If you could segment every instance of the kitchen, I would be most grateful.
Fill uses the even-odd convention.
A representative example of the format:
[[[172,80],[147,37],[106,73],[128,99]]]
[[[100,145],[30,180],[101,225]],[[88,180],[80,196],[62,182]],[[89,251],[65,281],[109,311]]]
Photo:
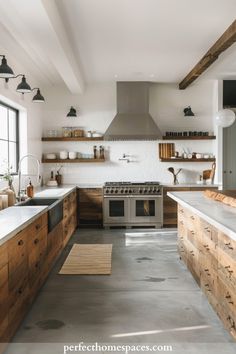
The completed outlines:
[[[182,0],[175,4],[163,0],[134,1],[100,0],[21,1],[11,0],[7,6],[0,2],[1,54],[0,118],[2,122],[0,132],[0,190],[0,335],[2,352],[11,353],[65,352],[65,346],[74,343],[133,344],[159,345],[177,353],[201,351],[209,353],[235,352],[235,320],[233,299],[234,239],[236,232],[234,202],[223,195],[214,195],[220,189],[236,189],[234,152],[235,120],[235,75],[234,60],[235,46],[234,1],[202,3],[208,12],[192,1]],[[87,256],[93,261],[84,273],[67,273],[68,258],[75,256],[79,246],[80,258]],[[207,64],[202,69],[200,60],[210,48],[215,55],[206,55]],[[219,49],[217,40],[222,36],[224,43]],[[88,247],[90,253],[83,254],[83,247]],[[192,68],[200,71],[191,76]],[[226,294],[218,289],[225,286]],[[171,30],[166,29],[166,18]],[[96,352],[109,351],[104,348]]]

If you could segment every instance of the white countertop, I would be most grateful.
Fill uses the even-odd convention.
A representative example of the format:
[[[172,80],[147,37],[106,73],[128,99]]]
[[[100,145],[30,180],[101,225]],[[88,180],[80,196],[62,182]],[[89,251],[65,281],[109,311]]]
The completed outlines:
[[[64,198],[70,193],[78,186],[76,185],[61,185],[63,186],[51,187],[45,186],[38,188],[37,189],[34,196],[38,198]]]
[[[7,241],[30,224],[37,218],[42,214],[48,210],[48,206],[13,206],[0,211],[0,245]],[[60,187],[41,187],[36,190],[35,197],[40,198],[57,198],[61,199],[65,197],[75,189],[77,185],[64,185]]]
[[[189,209],[194,213],[202,218],[221,231],[226,234],[234,240],[236,240],[236,208],[231,207],[217,201],[211,199],[204,196],[203,192],[191,191],[192,192],[185,191],[187,192],[168,192],[167,195],[183,206]]]
[[[42,214],[47,211],[48,207],[46,206],[28,206],[20,207],[14,206],[0,211],[0,245],[7,241],[30,224]]]
[[[187,183],[185,184],[176,184],[178,185],[170,184],[163,184],[162,183],[163,187],[167,187],[182,188],[186,187],[187,188],[195,187],[206,188],[210,188],[214,187],[217,188],[220,186],[216,184],[201,184],[193,183],[187,184]]]

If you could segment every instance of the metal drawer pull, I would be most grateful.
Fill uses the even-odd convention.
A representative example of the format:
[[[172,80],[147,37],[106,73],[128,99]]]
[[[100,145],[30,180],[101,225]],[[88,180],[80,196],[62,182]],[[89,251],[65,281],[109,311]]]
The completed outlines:
[[[208,269],[203,269],[207,272],[210,270]]]
[[[227,269],[230,268],[230,265],[224,267]]]
[[[231,295],[227,294],[225,297],[226,299],[230,299],[231,297]]]
[[[34,241],[34,243],[35,245],[39,243],[39,239],[37,237]]]
[[[195,220],[195,217],[193,216],[189,217],[193,220]]]
[[[233,301],[229,301],[229,304],[234,304],[234,302]]]
[[[19,240],[18,243],[19,246],[21,246],[25,243],[24,242],[23,240]]]
[[[23,291],[22,288],[19,288],[18,291],[19,294],[22,294]]]
[[[36,224],[35,228],[37,229],[35,230],[39,230],[41,226],[41,224]]]

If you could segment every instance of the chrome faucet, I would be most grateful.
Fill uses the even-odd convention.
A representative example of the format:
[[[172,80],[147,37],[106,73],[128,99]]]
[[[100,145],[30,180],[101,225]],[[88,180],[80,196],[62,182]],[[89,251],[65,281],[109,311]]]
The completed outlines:
[[[18,174],[19,178],[18,187],[18,197],[19,203],[21,200],[21,178],[22,174],[21,169],[22,161],[26,158],[31,158],[35,160],[36,160],[38,168],[37,175],[37,179],[38,179],[37,183],[40,183],[41,178],[40,173],[40,162],[36,156],[32,154],[28,154],[26,155],[25,155],[20,159],[18,167]]]

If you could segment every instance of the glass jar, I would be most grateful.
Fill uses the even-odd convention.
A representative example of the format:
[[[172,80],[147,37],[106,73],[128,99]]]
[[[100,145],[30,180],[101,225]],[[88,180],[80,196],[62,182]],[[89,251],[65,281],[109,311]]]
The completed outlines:
[[[84,135],[84,130],[79,127],[73,127],[72,136],[76,138],[77,137],[83,137]]]
[[[72,135],[72,127],[63,127],[63,137],[71,137]]]

